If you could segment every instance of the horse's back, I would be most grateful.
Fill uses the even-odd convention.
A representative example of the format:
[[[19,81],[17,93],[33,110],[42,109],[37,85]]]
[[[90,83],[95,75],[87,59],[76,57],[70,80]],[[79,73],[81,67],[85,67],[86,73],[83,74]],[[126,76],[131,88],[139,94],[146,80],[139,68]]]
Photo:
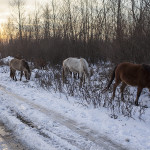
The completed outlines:
[[[70,57],[66,59],[67,62],[72,64],[73,63],[79,62],[80,59],[74,57]]]
[[[116,71],[121,72],[122,72],[126,73],[124,72],[129,73],[135,72],[134,73],[140,70],[141,69],[141,65],[139,64],[135,64],[127,62],[122,62],[124,63],[120,63],[117,67]]]
[[[119,64],[116,69],[115,74],[116,78],[120,78],[119,79],[127,84],[134,86],[138,85],[141,80],[143,80],[144,75],[145,77],[144,73],[145,73],[143,70],[142,65],[138,64],[128,63],[130,62],[125,62],[120,64]]]
[[[80,59],[71,57],[68,58],[63,61],[63,67],[69,68],[68,69],[72,72],[77,72],[78,73],[79,72],[80,64]]]
[[[9,66],[13,68],[13,67],[16,63],[16,60],[18,59],[15,58],[13,59],[9,62]]]
[[[70,57],[66,59],[63,61],[63,66],[67,66],[72,60],[72,58]]]
[[[15,58],[11,60],[9,64],[11,66],[9,67],[15,70],[20,70],[21,68],[22,59],[20,60]]]

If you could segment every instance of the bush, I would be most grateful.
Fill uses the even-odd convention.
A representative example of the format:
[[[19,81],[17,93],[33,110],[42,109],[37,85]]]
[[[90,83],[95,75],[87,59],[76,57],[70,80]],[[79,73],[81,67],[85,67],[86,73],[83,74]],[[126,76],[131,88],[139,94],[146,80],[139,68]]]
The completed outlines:
[[[77,103],[79,103],[87,107],[92,106],[95,108],[100,107],[104,107],[110,110],[111,112],[111,117],[116,118],[117,118],[118,114],[121,114],[127,117],[133,117],[137,113],[140,119],[145,110],[145,106],[141,106],[137,108],[134,104],[135,95],[134,95],[132,90],[131,92],[129,87],[126,88],[124,92],[125,102],[122,102],[121,99],[120,89],[117,88],[116,94],[116,98],[112,101],[112,86],[109,91],[103,94],[102,92],[103,90],[106,86],[108,81],[109,81],[109,77],[112,71],[113,70],[109,68],[113,68],[111,64],[109,63],[99,63],[96,65],[91,65],[91,68],[92,72],[96,72],[98,73],[93,73],[91,77],[90,78],[90,84],[85,83],[82,87],[82,88],[79,87],[80,83],[79,79],[74,79],[70,76],[67,77],[67,84],[63,85],[62,80],[61,68],[60,66],[54,67],[52,67],[47,70],[42,71],[38,71],[36,76],[40,76],[37,79],[38,84],[45,89],[50,90],[52,90],[59,93],[65,94],[67,98],[70,96],[75,98],[76,100],[77,98]]]

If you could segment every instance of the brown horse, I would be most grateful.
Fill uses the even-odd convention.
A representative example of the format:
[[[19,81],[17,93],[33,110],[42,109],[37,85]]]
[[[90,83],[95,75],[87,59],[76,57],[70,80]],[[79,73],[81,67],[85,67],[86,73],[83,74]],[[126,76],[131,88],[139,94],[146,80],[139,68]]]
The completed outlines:
[[[115,83],[113,87],[113,100],[115,96],[115,92],[118,85],[122,82],[121,88],[120,86],[122,100],[124,100],[123,96],[123,92],[126,86],[129,85],[133,86],[137,86],[137,94],[135,102],[135,105],[138,106],[138,100],[142,91],[143,88],[148,88],[150,91],[150,65],[142,64],[134,64],[127,62],[123,62],[116,66],[111,76],[111,79],[106,89],[107,91],[115,78]]]
[[[30,70],[28,63],[23,59],[17,59],[15,58],[11,60],[9,64],[10,68],[10,76],[12,79],[17,81],[17,79],[15,75],[16,71],[16,70],[21,71],[20,78],[20,82],[21,80],[23,75],[23,71],[25,74],[26,80],[30,80],[31,73]]]

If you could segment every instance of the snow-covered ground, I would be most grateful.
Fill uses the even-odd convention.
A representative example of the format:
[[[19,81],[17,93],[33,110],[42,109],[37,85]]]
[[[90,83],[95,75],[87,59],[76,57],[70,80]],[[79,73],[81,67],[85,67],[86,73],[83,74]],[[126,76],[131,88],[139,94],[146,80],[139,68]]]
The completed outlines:
[[[0,66],[0,119],[9,129],[13,131],[17,138],[32,149],[50,150],[57,149],[69,149],[73,150],[76,149],[97,150],[102,149],[108,147],[106,146],[109,142],[113,145],[118,145],[118,149],[123,147],[127,149],[146,150],[150,150],[150,108],[147,108],[143,116],[143,120],[139,120],[139,118],[135,116],[134,118],[127,118],[121,115],[116,119],[112,119],[110,116],[110,112],[105,108],[100,107],[95,109],[91,107],[88,108],[81,105],[72,97],[66,98],[66,96],[62,94],[46,90],[43,89],[36,84],[33,71],[31,79],[29,82],[25,82],[25,78],[23,76],[23,81],[13,81],[9,76],[9,66]],[[103,139],[106,140],[106,144],[103,145],[99,139]],[[8,57],[3,61],[7,62],[13,58]],[[144,97],[143,97],[142,101],[149,99]]]

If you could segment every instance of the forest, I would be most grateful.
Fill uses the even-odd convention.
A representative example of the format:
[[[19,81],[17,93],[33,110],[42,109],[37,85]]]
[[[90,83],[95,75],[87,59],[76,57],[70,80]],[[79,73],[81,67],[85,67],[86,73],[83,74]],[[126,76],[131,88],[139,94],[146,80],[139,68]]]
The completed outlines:
[[[25,8],[25,0],[13,0],[9,2],[11,13],[7,23],[3,24],[0,34],[0,49],[1,57],[14,56],[22,57],[28,60],[31,60],[38,63],[43,61],[48,62],[52,65],[61,64],[63,60],[69,57],[83,57],[90,63],[94,64],[100,61],[108,62],[109,61],[117,64],[124,61],[128,61],[136,63],[149,63],[150,61],[150,20],[150,0],[91,0],[61,0],[63,1],[52,0],[47,3],[40,4],[35,1],[35,5],[32,10]]]

